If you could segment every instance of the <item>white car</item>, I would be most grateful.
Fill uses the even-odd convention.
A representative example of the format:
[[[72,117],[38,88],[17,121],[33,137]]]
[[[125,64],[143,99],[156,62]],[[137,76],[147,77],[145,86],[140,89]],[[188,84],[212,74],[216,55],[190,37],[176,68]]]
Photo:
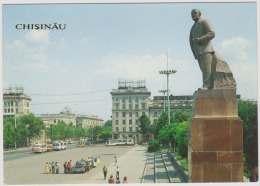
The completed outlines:
[[[33,144],[32,151],[35,152],[47,152],[47,148],[46,144],[35,144],[34,146]]]

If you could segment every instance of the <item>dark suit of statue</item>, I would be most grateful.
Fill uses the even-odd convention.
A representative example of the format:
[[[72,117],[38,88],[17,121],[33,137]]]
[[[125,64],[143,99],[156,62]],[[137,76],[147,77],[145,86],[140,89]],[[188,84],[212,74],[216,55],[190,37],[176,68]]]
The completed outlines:
[[[232,73],[228,65],[224,59],[215,51],[210,41],[215,37],[215,33],[213,29],[208,20],[202,19],[200,10],[194,8],[191,13],[192,18],[195,22],[191,29],[189,38],[190,44],[191,49],[195,58],[198,62],[203,76],[203,85],[201,90],[213,89],[228,88],[236,88],[236,83]]]
[[[215,33],[208,20],[202,19],[199,15],[191,29],[190,34],[190,43],[191,49],[195,58],[196,59],[197,59],[201,70],[203,75],[203,89],[207,89],[212,88],[212,77],[211,68],[213,59],[214,49],[211,43],[211,39],[215,38]]]

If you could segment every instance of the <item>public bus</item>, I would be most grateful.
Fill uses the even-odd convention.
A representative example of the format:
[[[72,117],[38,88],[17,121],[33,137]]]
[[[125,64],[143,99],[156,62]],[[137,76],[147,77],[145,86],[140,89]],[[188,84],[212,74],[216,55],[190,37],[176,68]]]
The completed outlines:
[[[134,142],[133,139],[112,139],[114,140],[109,140],[108,144],[106,145],[111,146],[134,146]]]
[[[53,149],[54,150],[66,150],[67,148],[67,143],[62,141],[55,141],[52,143]]]
[[[41,153],[46,152],[47,152],[47,148],[46,144],[35,144],[34,146],[33,144],[32,151],[36,153],[37,152],[43,152]]]

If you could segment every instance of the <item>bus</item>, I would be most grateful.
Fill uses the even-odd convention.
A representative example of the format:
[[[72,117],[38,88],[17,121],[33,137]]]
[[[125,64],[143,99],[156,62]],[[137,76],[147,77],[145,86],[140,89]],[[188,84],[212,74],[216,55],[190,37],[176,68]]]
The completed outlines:
[[[114,140],[109,140],[108,144],[106,145],[111,146],[134,146],[134,144],[133,139],[112,139]]]
[[[35,144],[34,146],[33,144],[32,151],[36,153],[39,152],[44,153],[42,152],[47,152],[47,146],[44,144]]]
[[[53,150],[66,150],[67,148],[67,143],[62,141],[54,141],[52,145],[53,146]]]

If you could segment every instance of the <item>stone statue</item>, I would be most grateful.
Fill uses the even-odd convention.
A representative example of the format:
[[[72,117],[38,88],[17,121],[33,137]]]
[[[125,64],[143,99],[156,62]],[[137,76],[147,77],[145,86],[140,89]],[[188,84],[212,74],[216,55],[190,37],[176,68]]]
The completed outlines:
[[[227,63],[223,59],[214,49],[212,45],[211,40],[215,37],[215,33],[211,25],[208,20],[201,18],[201,11],[197,9],[193,9],[191,13],[192,18],[195,22],[191,29],[190,34],[190,39],[189,37],[191,49],[196,60],[198,61],[201,72],[202,70],[203,82],[203,86],[199,90],[217,89],[226,88],[236,88],[236,83],[233,77],[233,75]]]

